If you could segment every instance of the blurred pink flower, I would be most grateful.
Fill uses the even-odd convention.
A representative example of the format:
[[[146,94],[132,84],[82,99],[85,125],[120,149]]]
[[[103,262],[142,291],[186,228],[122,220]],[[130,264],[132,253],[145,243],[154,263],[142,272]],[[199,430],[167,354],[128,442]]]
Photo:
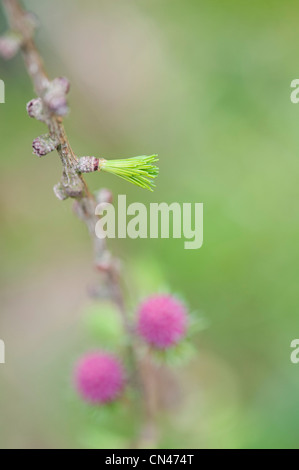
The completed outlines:
[[[124,386],[124,371],[119,361],[111,354],[101,351],[95,351],[84,355],[75,366],[74,375],[75,386],[82,399],[92,404],[102,404],[112,401],[117,398]]]
[[[144,301],[140,306],[138,312],[138,331],[145,341],[159,349],[165,349],[178,343],[185,335],[187,327],[187,312],[185,307],[182,303],[172,296],[168,295],[155,295]]]

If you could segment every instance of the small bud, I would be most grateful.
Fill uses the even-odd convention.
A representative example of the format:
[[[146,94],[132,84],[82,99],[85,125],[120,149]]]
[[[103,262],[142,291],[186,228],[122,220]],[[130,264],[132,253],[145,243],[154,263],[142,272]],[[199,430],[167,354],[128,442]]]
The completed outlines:
[[[70,88],[70,82],[64,77],[59,77],[50,82],[45,93],[43,97],[44,102],[48,107],[51,112],[57,115],[62,116],[66,115],[68,112],[68,108],[66,99],[66,95]]]
[[[139,308],[138,315],[138,323],[137,327],[140,335],[146,342],[159,349],[166,349],[178,343],[185,335],[187,327],[187,314],[185,306],[182,303],[172,296],[168,295],[155,295],[144,301]]]
[[[113,355],[102,351],[96,351],[84,355],[75,366],[74,375],[74,382],[77,391],[84,401],[95,405],[104,404],[112,401],[116,399],[124,388],[125,382],[125,376],[122,365],[120,363]]]
[[[43,106],[41,98],[35,98],[28,102],[26,107],[28,115],[32,118],[34,118],[41,121],[45,121],[45,116],[43,112]]]
[[[65,77],[57,77],[59,78],[55,78],[52,82],[52,84],[58,88],[60,87],[62,91],[66,94],[68,94],[70,89],[70,81]]]
[[[55,140],[51,138],[49,134],[45,134],[40,136],[35,139],[34,140],[32,144],[34,154],[40,157],[45,155],[51,152],[52,151],[56,148],[57,144]]]
[[[85,157],[81,157],[79,160],[76,168],[78,173],[87,173],[97,171],[99,167],[99,159],[93,156],[87,156]]]
[[[45,98],[45,102],[46,102],[51,112],[59,116],[65,116],[68,112],[68,108],[65,96],[54,96],[54,95],[50,97],[52,98]]]
[[[1,56],[5,59],[10,59],[15,56],[19,49],[22,42],[22,37],[18,34],[11,31],[0,37],[0,56]]]

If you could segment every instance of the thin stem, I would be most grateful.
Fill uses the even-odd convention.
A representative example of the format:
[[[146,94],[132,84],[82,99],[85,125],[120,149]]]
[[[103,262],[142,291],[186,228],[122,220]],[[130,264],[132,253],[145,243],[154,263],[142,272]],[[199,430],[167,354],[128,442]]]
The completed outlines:
[[[105,294],[117,305],[123,321],[124,329],[131,339],[131,348],[142,390],[144,414],[144,427],[153,430],[156,411],[151,397],[155,371],[151,368],[149,360],[146,365],[139,356],[138,346],[130,320],[125,307],[124,298],[120,283],[119,261],[111,256],[104,239],[99,239],[96,235],[95,228],[98,218],[95,214],[97,202],[91,193],[81,173],[78,173],[77,168],[78,161],[72,149],[63,125],[63,118],[52,113],[46,120],[50,135],[58,143],[57,150],[63,169],[62,178],[57,190],[62,195],[61,199],[69,197],[75,200],[75,210],[78,216],[83,220],[87,227],[93,242],[95,267],[102,273]],[[20,34],[23,38],[21,48],[26,68],[34,87],[36,93],[43,101],[43,95],[49,83],[49,79],[39,52],[32,38],[32,30],[28,28],[27,13],[21,6],[18,0],[2,0],[6,12],[10,28]],[[151,431],[151,435],[156,434]]]

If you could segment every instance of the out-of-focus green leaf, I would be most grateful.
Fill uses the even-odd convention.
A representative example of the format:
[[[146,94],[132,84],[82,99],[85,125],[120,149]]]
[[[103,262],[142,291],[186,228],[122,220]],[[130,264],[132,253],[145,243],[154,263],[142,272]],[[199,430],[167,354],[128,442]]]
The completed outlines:
[[[89,334],[103,346],[112,347],[119,344],[122,340],[124,334],[119,313],[112,303],[104,302],[93,302],[85,308],[82,315],[82,319],[84,326]]]

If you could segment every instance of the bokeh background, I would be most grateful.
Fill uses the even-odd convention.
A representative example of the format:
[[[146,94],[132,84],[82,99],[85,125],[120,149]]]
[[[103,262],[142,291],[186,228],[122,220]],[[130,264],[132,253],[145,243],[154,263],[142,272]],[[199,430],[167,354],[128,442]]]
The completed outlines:
[[[91,188],[108,187],[116,194],[127,194],[128,202],[204,202],[204,246],[198,250],[183,250],[183,240],[111,240],[108,246],[122,258],[132,312],[142,296],[166,287],[185,298],[194,314],[205,319],[207,328],[195,335],[196,355],[174,372],[181,383],[182,395],[173,412],[160,415],[161,448],[237,448],[270,447],[297,448],[299,443],[299,365],[290,363],[290,341],[299,336],[298,306],[299,220],[298,212],[299,134],[299,106],[290,102],[290,81],[298,77],[299,6],[297,1],[184,0],[107,0],[47,1],[27,0],[24,4],[41,18],[36,38],[51,77],[65,75],[71,79],[70,114],[64,125],[77,155],[99,155],[114,158],[156,153],[160,155],[160,175],[153,195],[110,175],[87,175]],[[107,325],[95,322],[94,311],[103,308],[90,302],[86,288],[93,282],[92,255],[86,227],[72,214],[72,201],[58,202],[51,188],[60,179],[61,165],[55,152],[40,160],[31,154],[31,141],[46,128],[26,115],[25,105],[34,95],[20,56],[6,63],[0,58],[0,77],[6,83],[6,103],[0,106],[0,141],[1,289],[0,336],[6,344],[6,364],[0,366],[0,448],[127,447],[134,431],[129,413],[120,406],[96,415],[75,402],[71,385],[72,364],[81,353],[97,343]],[[5,17],[0,9],[0,29],[5,30]]]

